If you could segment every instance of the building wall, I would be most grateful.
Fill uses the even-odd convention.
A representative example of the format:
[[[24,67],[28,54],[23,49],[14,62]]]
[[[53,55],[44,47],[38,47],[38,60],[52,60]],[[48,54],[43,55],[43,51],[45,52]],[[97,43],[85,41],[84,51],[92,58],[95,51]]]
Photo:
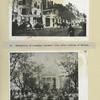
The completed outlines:
[[[46,9],[48,10],[44,10],[43,13],[43,17],[42,21],[43,19],[43,24],[45,28],[53,28],[60,27],[56,24],[58,23],[61,23],[62,20],[60,16],[59,18],[58,11],[57,10],[51,9]]]
[[[48,0],[13,0],[13,6],[12,4],[13,10],[13,21],[17,20],[18,21],[18,25],[20,25],[24,22],[22,21],[30,21],[30,22],[33,28],[35,26],[38,21],[37,19],[42,17],[41,23],[44,25],[44,28],[52,28],[61,27],[57,25],[57,23],[61,23],[62,21],[62,20],[58,15],[59,12],[56,10],[52,9],[48,9],[49,5],[48,6],[49,2],[52,6],[53,4],[53,2]],[[43,6],[45,6],[46,14],[44,14]]]
[[[18,25],[22,24],[23,22],[23,20],[27,21],[31,21],[29,22],[33,25],[31,26],[35,26],[32,24],[36,24],[35,23],[33,23],[37,21],[34,21],[34,17],[37,18],[41,17],[41,0],[14,0],[13,3],[12,7],[13,9],[12,13],[13,17],[13,21],[17,20],[18,21]]]
[[[64,76],[43,76],[43,80],[44,84],[48,84],[51,89],[52,89],[55,84],[55,88],[59,89],[64,87],[65,81],[66,81],[66,77]],[[55,78],[55,83],[54,81]]]
[[[44,10],[48,8],[48,0],[42,0],[43,11]]]

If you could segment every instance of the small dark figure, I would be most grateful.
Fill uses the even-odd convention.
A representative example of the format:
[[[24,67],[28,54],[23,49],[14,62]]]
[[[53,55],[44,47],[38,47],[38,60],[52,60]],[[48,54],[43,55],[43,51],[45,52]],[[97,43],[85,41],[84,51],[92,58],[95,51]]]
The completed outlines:
[[[73,36],[75,36],[75,31],[71,24],[70,23],[68,30],[68,35]]]
[[[19,30],[26,30],[27,29],[26,24],[26,22],[24,22],[19,26]]]
[[[63,28],[66,28],[67,26],[67,24],[63,22],[61,23],[63,24],[61,24]]]
[[[83,34],[83,36],[86,36],[86,23],[84,22],[82,26]]]
[[[78,100],[78,96],[77,95],[74,99],[74,100]]]
[[[69,100],[69,98],[67,94],[65,97],[65,100]]]
[[[43,24],[39,23],[37,23],[34,27],[34,28],[39,29],[43,29],[44,28]]]
[[[16,19],[13,23],[12,21],[12,34],[15,34],[18,29],[18,24]]]
[[[30,22],[28,21],[26,24],[27,30],[33,29],[32,28],[32,26]]]
[[[49,95],[47,100],[53,100],[53,97],[50,95]]]
[[[80,24],[82,28],[82,30],[79,35],[80,36],[86,36],[86,23],[85,22],[81,22]]]
[[[41,100],[41,98],[39,97],[37,97],[36,100]]]

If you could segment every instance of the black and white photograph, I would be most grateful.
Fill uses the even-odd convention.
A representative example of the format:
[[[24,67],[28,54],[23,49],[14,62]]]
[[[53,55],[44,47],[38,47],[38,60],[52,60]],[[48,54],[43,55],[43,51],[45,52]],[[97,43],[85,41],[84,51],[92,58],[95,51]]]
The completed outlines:
[[[88,0],[11,0],[12,4],[10,5],[12,6],[10,10],[11,10],[10,24],[11,26],[11,36],[54,36],[59,37],[63,36],[64,37],[86,37],[87,35],[87,31],[88,13]]]
[[[79,69],[78,58],[78,52],[23,52],[11,52],[10,55],[10,100],[80,100],[79,97],[79,79],[78,74],[79,76],[78,67]],[[84,82],[83,80],[82,82]],[[84,100],[83,98],[82,100]]]

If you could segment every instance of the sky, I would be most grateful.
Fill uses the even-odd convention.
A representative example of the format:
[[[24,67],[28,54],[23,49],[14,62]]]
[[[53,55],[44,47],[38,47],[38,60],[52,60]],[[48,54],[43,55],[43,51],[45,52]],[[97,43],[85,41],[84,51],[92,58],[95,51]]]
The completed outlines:
[[[43,53],[34,53],[30,54],[33,56],[29,57],[29,61],[37,62],[35,63],[38,65],[39,65],[43,64],[44,68],[43,66],[43,74],[47,74],[46,75],[50,73],[50,74],[54,75],[58,75],[64,73],[62,74],[66,73],[66,72],[65,68],[61,65],[61,61],[68,61],[70,60],[66,59],[70,57],[71,59],[75,58],[73,59],[78,60],[78,53],[74,52],[73,53],[69,52],[61,52],[63,53],[56,52],[54,53],[55,52],[51,53],[46,52],[48,53],[44,52],[45,53],[41,52]],[[55,72],[56,70],[56,74]]]
[[[65,5],[69,3],[69,2],[73,4],[81,13],[85,13],[87,16],[88,12],[88,9],[87,11],[88,7],[88,0],[51,0],[54,1],[56,3],[63,3],[63,5]]]
[[[39,64],[43,64],[48,67],[50,68],[56,66],[57,64],[61,64],[58,62],[61,61],[65,59],[67,58],[65,57],[71,56],[77,58],[77,53],[74,53],[70,55],[69,51],[68,53],[32,53],[34,54],[31,58],[31,60],[37,62]]]
[[[34,53],[34,56],[32,56],[32,60],[35,61],[39,64],[39,63],[42,64],[43,64],[49,67],[55,66],[58,60],[59,61],[61,58],[62,57],[67,53]]]

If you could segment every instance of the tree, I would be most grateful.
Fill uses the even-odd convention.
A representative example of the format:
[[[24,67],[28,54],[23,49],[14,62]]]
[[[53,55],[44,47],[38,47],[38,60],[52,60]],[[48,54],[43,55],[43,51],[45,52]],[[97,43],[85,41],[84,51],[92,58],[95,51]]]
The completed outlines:
[[[67,91],[68,88],[68,91],[73,92],[79,92],[77,91],[78,87],[78,54],[76,53],[69,53],[69,55],[67,55],[62,59],[64,60],[60,61],[60,63],[66,70],[66,71],[68,74],[67,78],[68,78],[65,83],[65,87]]]
[[[77,91],[78,87],[78,64],[79,63],[75,62],[75,68],[71,74],[70,77],[73,81],[75,85],[75,92],[79,92]]]
[[[29,57],[33,55],[32,54],[24,53],[11,53],[10,56],[10,70],[11,84],[13,84],[18,88],[20,89],[23,96],[25,96],[23,95],[27,92],[25,91],[34,91],[35,89],[36,88],[40,86],[41,73],[43,66],[42,64],[39,65],[35,62],[29,60]],[[40,84],[37,84],[37,80],[39,83]]]
[[[70,11],[71,7],[72,6],[70,6],[70,10],[68,6],[70,5],[68,5],[64,6],[61,4],[54,4],[52,8],[58,10],[59,14],[58,15],[63,19],[65,19],[69,21],[70,23],[71,21],[71,20],[75,19],[75,16],[73,12],[72,11],[71,9]]]
[[[19,53],[10,53],[10,81],[12,81],[16,76],[16,72],[18,69],[19,66],[20,68],[19,63],[22,62],[23,62],[27,60],[28,56],[27,54]]]

